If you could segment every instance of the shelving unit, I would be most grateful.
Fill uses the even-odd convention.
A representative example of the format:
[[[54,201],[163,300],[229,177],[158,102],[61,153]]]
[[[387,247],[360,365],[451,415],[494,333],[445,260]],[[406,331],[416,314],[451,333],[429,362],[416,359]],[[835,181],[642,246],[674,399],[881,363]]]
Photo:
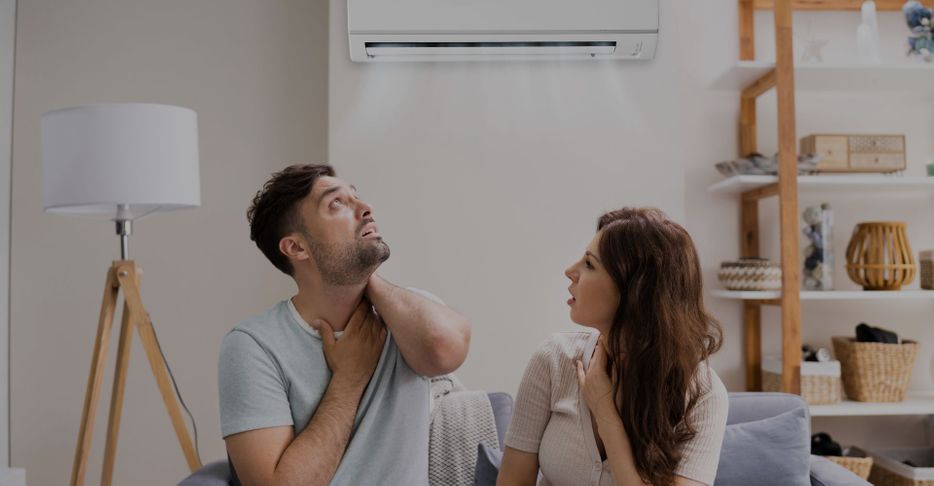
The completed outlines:
[[[756,103],[759,97],[774,89],[776,93],[779,167],[777,176],[735,176],[711,185],[708,192],[738,197],[741,203],[740,253],[744,257],[760,256],[759,201],[772,197],[778,197],[782,292],[737,292],[714,290],[712,296],[742,301],[743,309],[746,386],[748,390],[761,390],[761,311],[763,305],[780,306],[781,320],[782,390],[800,394],[801,332],[801,300],[934,300],[934,291],[865,292],[851,291],[801,292],[798,196],[810,192],[862,195],[866,194],[929,197],[934,195],[934,179],[891,175],[872,175],[798,176],[795,100],[796,90],[875,91],[905,92],[930,89],[934,84],[934,64],[873,65],[845,64],[794,65],[792,47],[792,11],[797,10],[859,10],[863,0],[738,0],[740,59],[714,82],[713,89],[740,91],[739,136],[739,156],[757,152]],[[880,404],[845,402],[840,405],[811,407],[813,416],[934,414],[934,394],[913,394],[908,401],[897,404]],[[754,60],[754,12],[758,9],[773,9],[775,28],[775,63]],[[876,0],[877,11],[899,11],[904,0]],[[934,1],[923,0],[929,7]]]
[[[904,401],[895,403],[881,403],[846,401],[833,405],[813,405],[809,407],[811,416],[816,417],[859,416],[885,416],[908,415],[934,415],[934,392],[910,392]]]
[[[824,195],[831,193],[843,195],[850,194],[858,196],[872,190],[874,196],[896,196],[901,198],[908,196],[934,196],[934,177],[910,177],[895,175],[875,175],[848,174],[838,175],[799,176],[796,181],[800,193],[815,192]],[[740,195],[750,191],[769,188],[776,190],[779,177],[766,175],[743,175],[728,178],[708,186],[708,192],[735,195]]]
[[[853,64],[802,64],[794,67],[795,85],[797,91],[848,91],[852,92],[867,91],[931,91],[931,87],[934,82],[934,65],[926,63],[917,64],[887,64],[875,65]],[[716,80],[712,87],[719,90],[743,90],[776,68],[775,63],[756,61],[739,61]]]
[[[807,301],[856,300],[863,301],[896,300],[927,300],[934,301],[934,291],[920,290],[886,291],[872,292],[874,291],[851,290],[853,291],[802,291],[799,295],[800,300]],[[761,305],[777,304],[781,297],[781,291],[732,291],[719,289],[710,291],[712,296],[719,298],[749,301],[756,301]]]

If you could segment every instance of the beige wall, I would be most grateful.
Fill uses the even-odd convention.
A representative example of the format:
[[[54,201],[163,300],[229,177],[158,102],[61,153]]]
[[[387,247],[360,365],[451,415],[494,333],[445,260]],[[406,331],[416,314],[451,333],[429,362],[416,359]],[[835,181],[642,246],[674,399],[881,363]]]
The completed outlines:
[[[198,422],[203,460],[223,458],[217,407],[216,362],[221,336],[240,319],[266,308],[292,291],[291,281],[275,271],[249,241],[244,212],[251,197],[270,173],[291,161],[316,161],[326,157],[327,35],[327,3],[307,1],[99,1],[67,2],[35,0],[19,4],[15,101],[12,224],[12,464],[26,468],[30,486],[66,484],[70,474],[106,268],[120,253],[112,224],[47,215],[41,210],[38,122],[43,111],[66,106],[100,101],[143,101],[183,105],[199,114],[203,206],[196,210],[152,216],[137,223],[130,252],[144,270],[143,296],[183,395]],[[132,351],[114,484],[155,485],[174,484],[186,474],[185,463],[137,339]],[[108,371],[89,468],[88,484],[99,482],[110,378]]]

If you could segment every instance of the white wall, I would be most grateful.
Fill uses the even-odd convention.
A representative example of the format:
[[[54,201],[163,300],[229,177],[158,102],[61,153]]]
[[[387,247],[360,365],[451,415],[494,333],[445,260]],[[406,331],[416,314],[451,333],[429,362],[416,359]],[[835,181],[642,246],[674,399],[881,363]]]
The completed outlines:
[[[470,355],[459,375],[472,387],[515,392],[529,354],[550,332],[574,328],[566,316],[566,281],[561,272],[593,234],[594,220],[601,211],[626,204],[657,205],[687,226],[699,247],[708,287],[715,287],[718,262],[738,257],[739,208],[736,199],[707,194],[706,186],[720,179],[713,163],[736,156],[738,93],[711,91],[710,84],[738,58],[736,1],[661,2],[662,33],[657,59],[649,63],[551,63],[362,65],[348,61],[345,0],[331,0],[330,118],[330,160],[375,203],[377,217],[394,253],[383,272],[392,280],[431,289],[472,318],[475,333]],[[908,95],[798,94],[798,135],[821,131],[907,133],[910,175],[923,175],[925,162],[934,155],[931,133],[930,99]],[[847,335],[862,320],[894,329],[906,336],[932,343],[931,303],[803,304],[803,341],[828,347],[830,335]],[[844,250],[854,223],[872,219],[905,219],[915,249],[934,246],[929,199],[912,202],[861,196],[830,200],[836,210],[837,281],[840,288],[855,288],[842,270]],[[885,419],[815,419],[815,430],[826,430],[850,444],[909,444],[924,440],[920,417]],[[810,21],[814,37],[832,39],[824,52],[826,62],[852,61],[858,16],[855,12],[796,13],[795,26],[803,36]],[[741,305],[708,298],[708,307],[725,327],[725,344],[712,363],[732,391],[743,389]],[[898,12],[880,14],[884,58],[901,63],[906,29]],[[770,154],[776,151],[774,94],[760,100],[760,150]],[[772,200],[762,207],[763,255],[778,258],[777,208]],[[774,59],[771,13],[757,13],[757,58]],[[911,387],[932,390],[930,367],[934,350],[923,344]],[[767,309],[763,327],[766,354],[779,352],[778,316]],[[801,199],[801,207],[823,201],[816,197]]]
[[[680,33],[673,2],[662,2],[663,34],[656,61],[645,63],[540,62],[528,63],[353,64],[348,57],[346,0],[331,0],[329,158],[341,175],[353,182],[374,205],[376,218],[394,254],[381,272],[394,282],[429,289],[470,317],[474,328],[471,352],[459,375],[469,387],[515,392],[528,357],[550,333],[575,327],[568,318],[565,267],[580,257],[595,231],[596,218],[604,211],[627,205],[658,205],[677,220],[684,220],[683,162],[687,154],[678,137],[687,128],[680,115],[686,102],[681,90],[687,76],[684,53],[678,49]]]
[[[199,425],[202,458],[207,462],[224,457],[217,406],[217,356],[222,336],[240,320],[265,309],[294,291],[290,280],[273,268],[249,240],[245,211],[253,195],[272,172],[292,162],[322,160],[326,154],[326,61],[327,3],[305,1],[158,1],[97,0],[80,2],[36,1],[20,2],[17,36],[16,109],[14,124],[12,246],[12,463],[26,468],[31,486],[66,484],[70,476],[105,275],[111,261],[119,257],[119,243],[112,224],[43,214],[40,201],[39,116],[50,109],[99,101],[147,101],[188,106],[199,114],[203,206],[199,209],[151,216],[136,223],[130,253],[144,270],[141,292],[180,388]],[[187,475],[187,468],[138,339],[133,340],[114,484],[172,485]],[[87,484],[99,483],[116,336],[114,332],[88,469]]]

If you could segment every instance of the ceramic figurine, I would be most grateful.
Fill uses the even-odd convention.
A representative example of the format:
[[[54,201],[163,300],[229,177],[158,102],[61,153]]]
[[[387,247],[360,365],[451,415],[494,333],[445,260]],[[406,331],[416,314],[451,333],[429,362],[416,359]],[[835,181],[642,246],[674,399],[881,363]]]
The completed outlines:
[[[934,52],[934,36],[932,36],[932,11],[916,0],[909,0],[903,5],[902,10],[910,31],[908,38],[908,55],[918,57],[928,62],[932,60],[931,53]]]

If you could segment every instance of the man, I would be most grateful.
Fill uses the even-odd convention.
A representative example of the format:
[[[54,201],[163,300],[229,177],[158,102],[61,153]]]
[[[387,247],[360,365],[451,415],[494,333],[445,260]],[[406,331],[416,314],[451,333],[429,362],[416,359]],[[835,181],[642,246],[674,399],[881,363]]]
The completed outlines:
[[[299,287],[297,295],[238,325],[223,340],[219,363],[219,378],[222,431],[231,461],[243,485],[428,485],[429,377],[454,372],[466,358],[470,335],[468,320],[430,296],[394,286],[374,273],[391,254],[377,227],[370,206],[327,165],[294,165],[275,174],[255,196],[248,213],[252,239],[276,268],[291,276]]]

